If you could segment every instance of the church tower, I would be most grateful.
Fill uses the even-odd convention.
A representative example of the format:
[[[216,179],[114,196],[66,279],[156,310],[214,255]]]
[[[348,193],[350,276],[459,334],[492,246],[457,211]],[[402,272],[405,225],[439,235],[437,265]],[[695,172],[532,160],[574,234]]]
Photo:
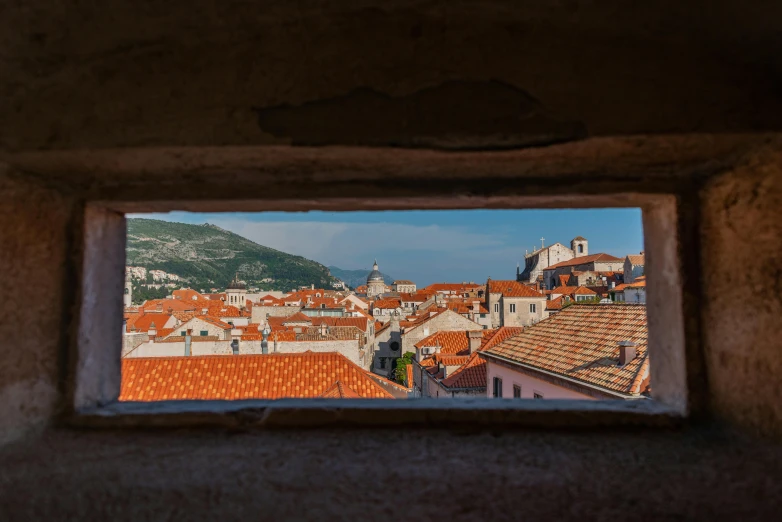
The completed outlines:
[[[228,286],[226,290],[226,304],[232,306],[242,309],[244,309],[246,305],[246,285],[238,280],[238,272],[232,281]]]
[[[571,248],[575,257],[580,257],[589,255],[588,252],[588,240],[582,236],[578,236],[571,240]]]
[[[123,304],[124,308],[128,308],[132,306],[132,284],[130,271],[126,270],[124,287]]]
[[[372,272],[367,276],[367,297],[376,297],[382,295],[385,291],[385,283],[383,277],[378,268],[377,260],[375,259]]]

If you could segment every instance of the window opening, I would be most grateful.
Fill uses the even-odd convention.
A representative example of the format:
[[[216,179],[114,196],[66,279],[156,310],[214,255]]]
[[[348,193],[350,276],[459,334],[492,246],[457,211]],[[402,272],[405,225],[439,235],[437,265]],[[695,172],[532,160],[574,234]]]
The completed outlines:
[[[485,211],[368,212],[340,215],[315,212],[302,215],[261,213],[246,217],[174,213],[164,216],[127,216],[127,256],[122,354],[123,376],[149,371],[172,372],[172,379],[194,393],[183,398],[173,387],[152,393],[142,388],[121,394],[121,400],[217,399],[208,393],[207,375],[261,375],[282,385],[267,397],[261,387],[245,385],[218,395],[244,398],[284,398],[298,388],[299,397],[416,399],[421,396],[450,398],[503,397],[502,381],[513,382],[512,397],[520,398],[523,387],[543,379],[549,399],[572,397],[574,390],[589,399],[649,399],[650,395],[643,275],[626,282],[624,272],[614,270],[629,253],[644,250],[639,209],[595,209],[568,211],[557,227],[547,228],[558,211],[491,210]],[[626,387],[596,387],[591,372],[619,369],[620,358],[642,375]],[[590,345],[596,349],[586,354],[570,341],[585,332],[601,332]],[[528,230],[571,230],[551,242]],[[607,251],[587,254],[587,237],[598,239]],[[579,213],[589,214],[590,230],[583,230]],[[318,375],[316,385],[300,386],[308,375]],[[627,304],[610,304],[625,299],[625,291],[634,294]],[[634,265],[643,268],[643,256],[633,255]],[[236,380],[219,384],[227,391]],[[431,236],[431,226],[438,226],[438,237]],[[589,314],[589,307],[600,307],[600,313]]]

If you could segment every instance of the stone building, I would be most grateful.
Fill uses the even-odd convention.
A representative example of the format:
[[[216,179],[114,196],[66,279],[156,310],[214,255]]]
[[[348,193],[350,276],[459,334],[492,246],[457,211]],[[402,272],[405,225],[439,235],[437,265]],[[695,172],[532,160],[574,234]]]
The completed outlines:
[[[376,259],[373,264],[373,269],[367,277],[367,287],[366,294],[368,298],[375,298],[382,295],[386,292],[386,287],[383,276],[379,271],[377,261]]]
[[[567,276],[568,282],[573,272],[593,272],[606,273],[619,272],[623,270],[624,263],[623,259],[604,253],[599,253],[580,257],[574,258],[551,265],[543,270],[543,281],[546,288],[551,289],[562,284],[562,276]]]
[[[525,326],[533,324],[547,317],[548,313],[546,309],[546,296],[524,284],[513,280],[494,280],[488,279],[486,286],[486,307],[489,312],[491,320],[491,328],[497,328],[503,326]]]
[[[536,283],[542,275],[544,270],[550,266],[561,262],[570,260],[574,258],[588,255],[588,241],[581,236],[578,236],[571,240],[569,248],[560,243],[555,243],[547,247],[541,246],[541,248],[529,253],[525,253],[525,268],[520,272],[517,266],[517,281],[527,283]]]
[[[412,294],[416,292],[416,285],[414,282],[407,280],[395,280],[392,285],[392,291],[400,293],[407,293]]]
[[[246,306],[246,299],[247,289],[246,284],[238,280],[238,274],[236,274],[233,280],[228,286],[226,290],[226,304],[238,307],[240,309],[244,309]]]
[[[627,255],[623,265],[624,277],[623,283],[633,283],[639,277],[644,275],[645,265],[645,256],[644,252],[641,252],[637,255]]]

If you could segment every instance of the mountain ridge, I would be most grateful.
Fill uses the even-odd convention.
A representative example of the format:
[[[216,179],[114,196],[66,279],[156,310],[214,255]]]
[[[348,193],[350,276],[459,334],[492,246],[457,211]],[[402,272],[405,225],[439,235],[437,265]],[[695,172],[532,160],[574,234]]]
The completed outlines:
[[[330,288],[335,279],[324,265],[308,259],[260,245],[242,236],[208,223],[198,225],[143,218],[128,218],[127,226],[126,265],[143,267],[149,270],[160,270],[182,277],[185,285],[201,290],[212,288],[224,289],[236,274],[251,287],[257,287],[262,290],[288,290],[302,286],[314,285],[323,288]]]

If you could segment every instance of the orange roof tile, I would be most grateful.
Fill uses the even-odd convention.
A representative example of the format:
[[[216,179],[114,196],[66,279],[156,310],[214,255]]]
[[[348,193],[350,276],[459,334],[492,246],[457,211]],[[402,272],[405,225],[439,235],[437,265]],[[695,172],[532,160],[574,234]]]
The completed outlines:
[[[630,261],[631,265],[638,266],[644,266],[645,262],[645,255],[643,254],[640,254],[636,255],[628,255],[627,258]]]
[[[198,309],[199,305],[194,301],[185,301],[177,299],[157,299],[146,301],[142,306],[143,310],[148,311],[155,311],[160,307],[161,312],[178,311],[192,311]]]
[[[140,332],[147,332],[150,328],[152,323],[154,323],[156,329],[161,329],[171,317],[171,314],[163,313],[152,313],[148,312],[143,314],[131,314],[126,324],[126,331],[130,332],[134,330]]]
[[[499,293],[506,297],[535,297],[544,298],[545,296],[537,291],[514,280],[489,280],[488,283],[490,293]]]
[[[596,262],[622,262],[623,260],[605,253],[592,254],[592,255],[576,257],[550,266],[544,270],[549,270],[566,267],[575,266]]]
[[[571,306],[545,320],[526,328],[522,332],[483,352],[487,358],[497,357],[505,361],[540,369],[617,392],[636,395],[645,392],[644,386],[648,381],[647,330],[646,307],[641,305],[617,304]],[[618,367],[619,341],[631,341],[637,343],[636,350],[637,356],[623,367]]]
[[[401,303],[399,299],[381,299],[376,301],[372,305],[373,309],[395,309],[401,307]]]
[[[391,394],[365,374],[364,370],[340,354],[335,352],[323,353],[308,352],[300,354],[287,354],[137,358],[123,359],[120,401],[204,400],[270,399],[287,398],[312,398],[321,397],[340,381],[343,385],[343,392],[346,397],[352,392],[362,398],[394,398]],[[345,386],[351,391],[345,393]]]
[[[344,384],[341,380],[338,380],[330,387],[319,396],[322,398],[361,398],[361,396],[349,387]]]

